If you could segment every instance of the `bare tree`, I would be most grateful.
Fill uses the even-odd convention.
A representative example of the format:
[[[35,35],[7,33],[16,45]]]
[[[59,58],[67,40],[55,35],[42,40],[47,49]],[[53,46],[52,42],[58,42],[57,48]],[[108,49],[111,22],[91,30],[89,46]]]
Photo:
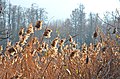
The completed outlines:
[[[71,18],[72,23],[75,31],[74,30],[75,34],[79,34],[78,33],[80,34],[76,39],[77,42],[84,42],[85,38],[84,36],[85,32],[85,26],[86,22],[84,9],[86,8],[81,4],[80,4],[79,8],[76,9],[72,11]]]

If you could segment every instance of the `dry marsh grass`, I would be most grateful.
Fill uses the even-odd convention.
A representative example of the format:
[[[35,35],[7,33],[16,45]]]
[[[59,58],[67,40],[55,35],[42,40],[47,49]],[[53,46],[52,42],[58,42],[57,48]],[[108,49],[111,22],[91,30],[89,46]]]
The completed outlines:
[[[42,21],[38,21],[35,27],[34,27],[30,24],[26,32],[22,27],[19,33],[19,40],[15,45],[11,45],[9,41],[3,56],[3,49],[1,44],[0,49],[0,79],[120,79],[120,45],[115,43],[117,42],[114,40],[103,38],[101,42],[97,42],[96,44],[90,43],[90,45],[85,44],[85,43],[81,46],[81,50],[76,47],[76,45],[77,45],[72,36],[68,38],[64,38],[60,39],[61,38],[57,37],[52,41],[50,45],[46,43],[47,42],[42,39],[46,38],[50,38],[52,30],[48,28],[46,28],[41,40],[38,40],[39,38],[32,36],[32,38],[29,37],[33,34],[37,28],[37,32],[38,31],[42,29]],[[96,31],[95,30],[94,37],[96,38],[98,35]],[[70,42],[68,44],[64,44],[66,40]],[[104,35],[103,37],[105,37],[106,36],[101,33],[100,35]]]

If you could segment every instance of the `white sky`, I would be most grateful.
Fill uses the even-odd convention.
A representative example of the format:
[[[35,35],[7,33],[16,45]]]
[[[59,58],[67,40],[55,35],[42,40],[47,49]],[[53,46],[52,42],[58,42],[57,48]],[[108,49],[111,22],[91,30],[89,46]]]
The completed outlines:
[[[104,13],[107,11],[115,11],[116,8],[120,9],[118,8],[120,8],[120,4],[119,0],[10,0],[11,3],[15,5],[20,5],[26,7],[30,7],[32,3],[36,3],[40,8],[46,8],[46,10],[48,13],[48,15],[49,19],[54,16],[54,19],[62,19],[69,18],[72,11],[73,10],[76,8],[78,8],[80,3],[82,3],[85,7],[85,12],[87,13],[91,12],[103,14]]]

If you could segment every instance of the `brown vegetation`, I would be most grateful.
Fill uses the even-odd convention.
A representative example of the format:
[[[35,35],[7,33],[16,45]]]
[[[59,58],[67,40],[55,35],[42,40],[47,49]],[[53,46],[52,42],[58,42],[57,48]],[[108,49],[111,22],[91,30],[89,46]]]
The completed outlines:
[[[0,54],[0,79],[119,79],[120,77],[120,45],[115,42],[118,42],[107,37],[106,38],[102,38],[102,41],[94,44],[86,45],[85,43],[81,46],[81,50],[75,46],[77,46],[72,36],[69,38],[64,39],[66,38],[59,39],[61,38],[57,37],[53,40],[51,44],[48,44],[42,39],[42,41],[37,39],[39,38],[33,36],[30,39],[31,34],[34,33],[34,28],[30,23],[30,25],[25,33],[23,28],[20,30],[19,35],[20,40],[14,45],[8,45],[4,53],[5,55]],[[50,34],[53,31],[47,28],[43,34],[43,36],[50,38]],[[35,28],[40,29],[38,28],[42,29],[41,22],[43,21],[38,21],[36,24]],[[94,37],[96,38],[97,36],[102,34],[103,33],[99,34],[95,31]],[[68,44],[64,44],[66,39],[70,42]],[[0,52],[3,52],[2,46],[0,46]]]

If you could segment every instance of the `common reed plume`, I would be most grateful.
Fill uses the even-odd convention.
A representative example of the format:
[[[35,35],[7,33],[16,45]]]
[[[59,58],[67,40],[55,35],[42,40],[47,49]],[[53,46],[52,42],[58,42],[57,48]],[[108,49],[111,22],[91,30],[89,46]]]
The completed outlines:
[[[70,57],[72,58],[75,54],[77,52],[71,52]]]
[[[79,56],[78,54],[80,51],[76,49],[77,50],[73,50],[70,54],[70,58],[73,58]]]
[[[37,51],[39,53],[41,53],[43,49],[41,46],[38,46]]]
[[[21,28],[18,34],[19,36],[19,40],[22,40],[24,33],[24,28]]]
[[[19,52],[21,52],[23,49],[20,45],[19,41],[18,43],[17,41],[14,46],[15,49]]]
[[[12,45],[11,41],[7,41],[7,44],[5,49],[7,50],[12,47]]]
[[[68,54],[69,50],[69,46],[67,45],[65,45],[63,49],[64,53],[64,54]]]
[[[66,39],[61,39],[59,42],[59,46],[63,46]]]
[[[50,38],[51,36],[51,34],[52,30],[48,28],[47,28],[43,34],[44,37],[46,38]]]
[[[77,43],[74,42],[76,41],[72,42],[72,48],[74,51],[77,47]]]
[[[46,43],[44,42],[42,42],[42,46],[41,44],[42,48],[44,48]]]
[[[64,43],[66,39],[61,39],[58,44],[59,44],[58,52],[63,53],[63,49]]]
[[[45,53],[48,49],[48,44],[45,42],[43,42],[41,48],[42,46],[42,48]]]
[[[59,38],[57,37],[52,41],[50,49],[50,53],[52,57],[56,56],[58,53],[58,47],[57,46]]]
[[[13,56],[13,54],[14,56],[16,52],[17,54],[17,50],[13,47],[12,47],[8,49],[8,53]]]
[[[11,41],[7,41],[7,47],[8,47],[12,46]]]
[[[34,29],[32,25],[32,24],[33,23],[29,24],[26,34],[26,35],[30,35],[30,34],[34,33]]]
[[[32,42],[34,46],[36,44],[39,43],[38,38],[37,37],[33,37]]]
[[[57,36],[52,42],[51,46],[54,48],[57,48],[58,40],[59,40]]]
[[[82,46],[82,51],[83,53],[87,53],[87,46],[85,42]]]
[[[91,42],[88,49],[90,50],[88,51],[90,51],[94,49],[94,46]]]
[[[69,40],[71,44],[73,41],[73,39],[71,35],[69,35],[70,39]]]
[[[29,37],[28,35],[24,35],[20,41],[20,45],[24,46],[26,44]]]
[[[35,30],[41,30],[42,29],[42,25],[43,21],[37,21],[35,26]]]
[[[20,35],[18,36],[22,36],[24,33],[24,28],[21,28],[18,34]]]

